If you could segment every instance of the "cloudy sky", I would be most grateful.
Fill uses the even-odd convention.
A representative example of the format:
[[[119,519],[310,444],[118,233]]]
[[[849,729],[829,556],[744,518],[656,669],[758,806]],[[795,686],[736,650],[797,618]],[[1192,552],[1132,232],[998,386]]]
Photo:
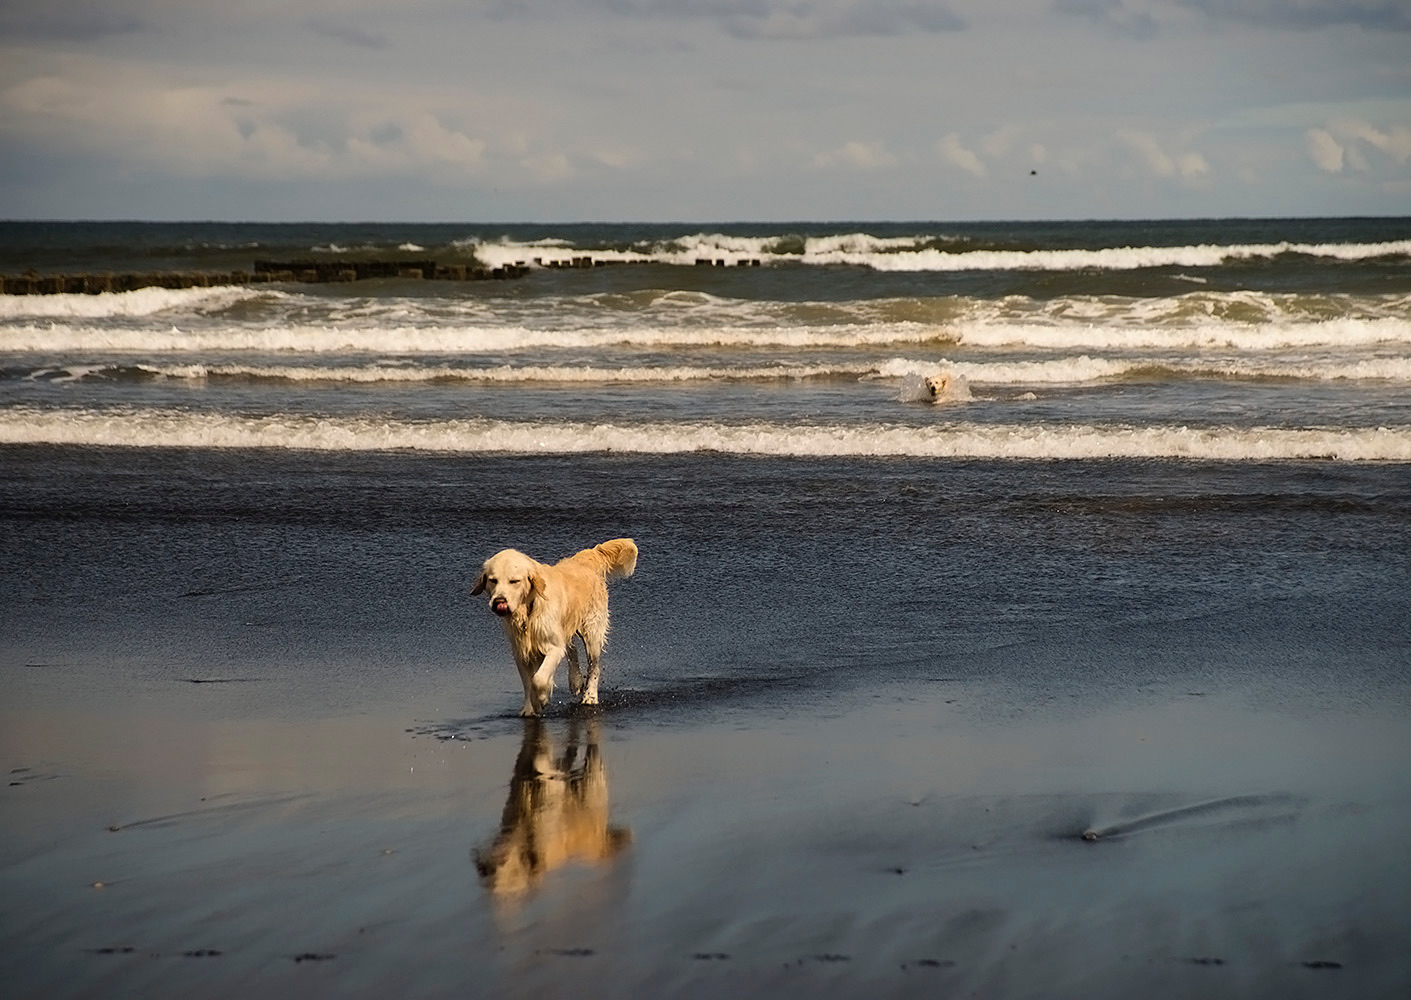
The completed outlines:
[[[935,220],[1300,215],[1411,215],[1411,0],[397,0],[0,0],[0,218],[487,221]]]

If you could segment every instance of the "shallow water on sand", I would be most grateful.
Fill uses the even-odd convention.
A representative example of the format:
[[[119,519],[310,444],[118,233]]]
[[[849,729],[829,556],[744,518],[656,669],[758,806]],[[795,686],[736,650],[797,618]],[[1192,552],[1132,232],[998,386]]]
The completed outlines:
[[[1411,871],[1405,853],[1411,635],[1411,485],[1402,466],[1277,463],[993,463],[656,457],[451,457],[9,447],[0,462],[0,555],[19,571],[0,578],[7,625],[0,643],[0,763],[11,778],[0,811],[0,975],[8,996],[214,995],[485,996],[957,993],[1003,996],[1404,996]],[[520,694],[497,621],[465,592],[480,559],[506,544],[548,559],[618,534],[638,539],[639,573],[615,586],[601,709],[570,710],[563,689],[542,724],[515,719]]]
[[[1405,826],[1411,815],[1398,767],[1409,749],[1404,719],[1371,713],[1293,718],[1222,700],[1189,699],[1154,707],[975,723],[963,694],[953,707],[890,689],[868,703],[804,716],[765,711],[671,727],[610,710],[597,719],[498,720],[411,736],[386,715],[304,722],[243,719],[194,725],[130,715],[50,717],[81,737],[17,731],[7,710],[7,757],[19,739],[44,778],[11,790],[6,825],[6,980],[14,996],[319,994],[436,996],[717,995],[724,988],[758,996],[818,990],[829,996],[939,989],[997,995],[1394,996],[1405,984]]]

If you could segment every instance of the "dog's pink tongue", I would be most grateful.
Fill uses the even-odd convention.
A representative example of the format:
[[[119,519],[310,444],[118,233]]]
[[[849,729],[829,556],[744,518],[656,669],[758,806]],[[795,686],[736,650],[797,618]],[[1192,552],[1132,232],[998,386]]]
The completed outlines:
[[[496,614],[500,616],[506,616],[511,612],[507,601],[503,599],[499,599],[492,603],[491,610]]]

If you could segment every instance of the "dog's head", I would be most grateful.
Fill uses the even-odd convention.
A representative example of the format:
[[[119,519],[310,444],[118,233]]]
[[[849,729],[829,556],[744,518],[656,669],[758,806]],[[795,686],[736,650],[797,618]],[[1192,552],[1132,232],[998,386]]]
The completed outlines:
[[[471,592],[473,597],[488,592],[488,604],[492,612],[501,617],[514,616],[526,610],[537,593],[542,593],[543,586],[539,563],[517,550],[507,549],[493,555],[483,564],[481,574]]]
[[[965,402],[972,399],[968,381],[964,375],[954,371],[944,371],[923,379],[925,390],[933,403]]]
[[[924,381],[929,394],[932,399],[940,399],[945,397],[950,393],[952,386],[952,377],[948,374],[940,374],[927,377]]]

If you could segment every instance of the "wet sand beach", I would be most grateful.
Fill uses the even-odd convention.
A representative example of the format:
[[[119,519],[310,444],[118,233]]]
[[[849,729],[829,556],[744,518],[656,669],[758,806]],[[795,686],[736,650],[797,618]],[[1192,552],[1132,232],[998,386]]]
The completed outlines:
[[[445,459],[8,448],[4,468],[7,633],[0,651],[0,764],[8,778],[0,811],[0,979],[5,997],[580,996],[1397,997],[1411,985],[1411,907],[1406,488],[1396,467],[1145,465],[1030,466],[724,462],[716,458]],[[642,545],[638,575],[615,586],[601,708],[571,709],[562,686],[543,721],[516,719],[520,691],[497,621],[465,592],[480,558],[513,541],[550,557],[622,533]]]
[[[544,720],[410,721],[387,707],[348,718],[221,718],[231,688],[167,692],[136,706],[44,711],[11,702],[5,713],[7,996],[218,995],[583,996],[947,993],[996,996],[1395,996],[1406,984],[1406,727],[1398,712],[1372,711],[1299,718],[1224,699],[1166,692],[1138,704],[974,720],[976,693],[938,683],[922,694],[897,688],[801,712],[723,710],[715,721],[641,719],[625,707]]]

